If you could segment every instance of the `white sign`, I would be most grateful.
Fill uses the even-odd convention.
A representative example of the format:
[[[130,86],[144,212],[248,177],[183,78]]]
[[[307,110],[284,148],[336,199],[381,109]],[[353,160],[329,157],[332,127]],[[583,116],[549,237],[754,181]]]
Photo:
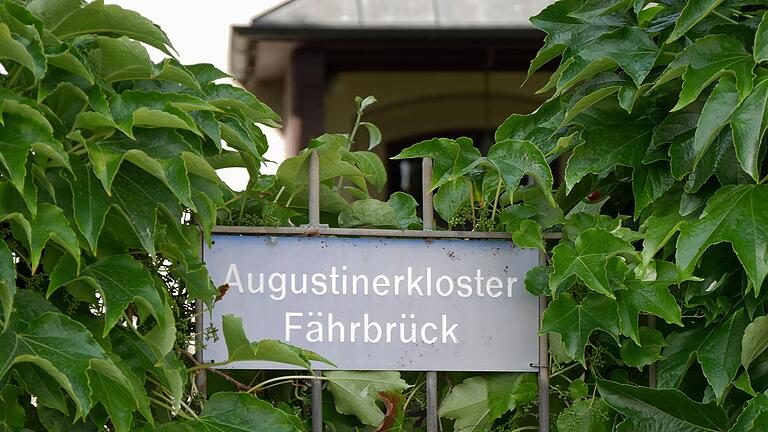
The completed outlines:
[[[222,314],[235,314],[243,319],[249,340],[276,339],[314,351],[334,362],[341,370],[404,370],[533,371],[538,358],[538,300],[523,289],[526,271],[538,264],[538,251],[518,248],[507,240],[416,239],[243,236],[216,234],[213,246],[203,254],[214,284],[229,284],[229,292],[214,306],[212,324],[220,329]],[[205,361],[223,362],[228,357],[224,340],[206,342]],[[227,367],[255,369],[282,369],[290,366],[264,362],[238,362]],[[317,363],[317,369],[329,368]]]

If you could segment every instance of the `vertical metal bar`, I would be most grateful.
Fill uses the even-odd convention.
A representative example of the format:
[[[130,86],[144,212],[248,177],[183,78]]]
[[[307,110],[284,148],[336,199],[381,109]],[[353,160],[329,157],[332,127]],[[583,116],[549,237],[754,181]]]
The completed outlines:
[[[655,362],[649,365],[649,387],[653,388],[657,388],[657,365]],[[656,315],[648,315],[647,320],[647,324],[649,328],[656,328]]]
[[[430,190],[432,183],[433,166],[431,158],[424,158],[422,162],[422,198],[423,224],[424,230],[433,230],[434,211],[433,208],[433,198]]]
[[[539,360],[538,383],[539,413],[539,431],[543,432],[550,431],[549,375],[548,334],[543,334],[539,336]],[[539,297],[539,318],[540,324],[543,312],[547,306],[547,297],[543,295]]]
[[[438,432],[439,428],[439,423],[437,401],[437,373],[433,371],[426,372],[426,387],[427,409],[427,432]]]
[[[311,409],[312,423],[312,432],[323,432],[323,413],[322,390],[322,380],[314,379],[312,382],[312,390],[311,395],[312,405]],[[322,372],[316,371],[315,374],[319,376]]]
[[[309,225],[312,227],[318,227],[320,223],[320,219],[319,215],[320,211],[320,200],[319,196],[320,174],[319,157],[316,150],[312,150],[310,157],[309,170]]]
[[[434,226],[433,196],[430,190],[432,184],[433,166],[431,158],[424,158],[422,161],[422,208],[423,230],[433,230]],[[437,373],[434,371],[427,371],[426,375],[427,423],[427,432],[438,432],[439,426],[437,395]]]
[[[309,170],[309,226],[317,228],[320,224],[320,198],[319,194],[320,180],[320,170],[319,157],[316,150],[312,150],[310,155]],[[311,412],[312,432],[323,432],[322,380],[317,379],[313,379],[311,385]],[[322,372],[316,371],[316,376],[319,376]]]
[[[204,313],[203,309],[202,300],[197,299],[194,306],[195,314],[194,321],[195,319],[195,350],[194,357],[198,364],[202,364],[204,360],[202,347],[203,345],[203,325],[202,321],[203,319],[202,314]],[[198,391],[205,394],[206,390],[206,369],[199,369],[195,375],[195,385]]]

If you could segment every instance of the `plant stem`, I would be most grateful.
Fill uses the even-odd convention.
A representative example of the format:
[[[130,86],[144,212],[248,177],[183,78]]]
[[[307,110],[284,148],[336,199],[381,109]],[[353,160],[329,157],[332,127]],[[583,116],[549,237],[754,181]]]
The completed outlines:
[[[734,20],[729,17],[723,15],[715,10],[712,10],[712,13],[717,16],[733,24],[739,24],[739,22]]]
[[[472,181],[470,180],[469,184],[470,198],[471,207],[472,221],[473,231],[474,229],[476,224],[476,220],[474,200],[474,185]]]
[[[253,181],[249,180],[246,186],[246,189],[242,192],[241,197],[242,195],[242,201],[239,213],[239,215],[238,219],[239,223],[242,223],[242,220],[246,203],[247,201],[248,192],[249,192],[251,188],[252,182]]]
[[[253,393],[263,389],[270,384],[282,381],[288,381],[298,379],[312,379],[327,380],[331,380],[330,378],[321,376],[305,375],[293,375],[289,376],[283,376],[269,379],[258,384],[248,390],[248,393]]]
[[[192,421],[196,419],[192,417],[181,411],[174,410],[173,408],[162,402],[150,396],[148,396],[149,401],[154,404],[167,410],[179,417],[183,418],[183,419]]]
[[[501,175],[499,175],[499,179],[494,200],[493,208],[491,218],[491,222],[493,222],[497,208],[497,206],[500,194],[502,183],[502,179]]]
[[[229,364],[232,362],[228,361],[223,361],[225,362],[217,362],[198,364],[189,368],[187,368],[187,372],[193,372],[202,369],[206,369],[224,366]]]
[[[273,201],[273,204],[277,203],[277,202],[282,194],[285,190],[285,186],[282,186],[281,188],[276,195]]]
[[[579,363],[575,363],[565,368],[561,369],[554,373],[550,375],[550,379],[562,374],[576,367],[581,365]]]

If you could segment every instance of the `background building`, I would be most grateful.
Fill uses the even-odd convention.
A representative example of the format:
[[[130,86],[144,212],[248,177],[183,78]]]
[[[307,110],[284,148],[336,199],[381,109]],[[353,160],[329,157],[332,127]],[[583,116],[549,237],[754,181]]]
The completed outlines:
[[[415,161],[392,161],[388,159],[404,148],[425,138],[470,136],[483,151],[493,143],[493,131],[511,113],[529,113],[547,98],[534,92],[546,82],[547,72],[536,74],[523,86],[529,63],[543,43],[544,34],[533,28],[527,20],[552,1],[541,0],[289,0],[257,16],[249,25],[233,27],[230,57],[230,71],[240,82],[281,115],[285,124],[286,155],[290,156],[306,146],[309,139],[325,132],[348,132],[355,120],[354,96],[374,95],[379,101],[367,111],[365,119],[379,126],[385,139],[376,151],[388,162],[389,193],[400,189],[419,197],[420,164]]]

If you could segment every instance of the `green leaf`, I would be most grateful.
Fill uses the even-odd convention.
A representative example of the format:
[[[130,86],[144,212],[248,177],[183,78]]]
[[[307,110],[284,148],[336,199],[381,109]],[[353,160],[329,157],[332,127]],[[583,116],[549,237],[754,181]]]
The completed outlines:
[[[654,329],[642,326],[639,330],[639,339],[640,345],[635,344],[632,340],[626,339],[622,342],[620,351],[622,360],[629,366],[642,370],[644,366],[651,364],[661,359],[660,353],[664,343],[664,337],[660,332]]]
[[[739,100],[743,100],[748,95],[752,88],[754,61],[752,57],[734,37],[727,35],[709,35],[697,40],[678,56],[657,81],[658,85],[682,74],[683,82],[679,100],[672,111],[678,110],[695,101],[703,90],[711,83],[725,74],[732,74],[736,79],[736,86]]]
[[[768,346],[768,316],[762,316],[757,318],[748,325],[745,330],[742,338],[741,359],[741,363],[747,371],[750,365]]]
[[[455,420],[454,430],[471,431],[477,431],[488,430],[494,421],[506,412],[515,409],[518,404],[522,405],[535,399],[538,388],[533,374],[495,374],[488,376],[480,376],[472,377],[453,387],[443,400],[439,409],[439,416]]]
[[[735,422],[727,432],[748,432],[760,430],[760,423],[763,421],[758,418],[764,418],[767,411],[768,413],[768,396],[764,394],[760,394],[748,401],[743,410]]]
[[[641,312],[646,312],[654,314],[662,318],[668,323],[683,326],[680,307],[669,289],[670,284],[679,282],[662,275],[671,271],[665,268],[674,266],[669,263],[657,261],[656,266],[657,278],[653,281],[626,280],[623,285],[626,289],[613,291],[616,295],[621,321],[622,333],[639,343],[638,317]]]
[[[96,0],[71,12],[59,22],[51,26],[50,30],[61,39],[67,39],[86,34],[101,34],[126,36],[154,47],[171,56],[171,44],[166,35],[161,29],[139,14],[112,4],[105,5],[103,0]]]
[[[768,80],[761,81],[731,115],[730,122],[733,133],[733,140],[738,160],[742,167],[755,181],[759,181],[760,165],[762,161],[761,148],[765,133],[768,128],[768,94]]]
[[[681,13],[672,32],[667,39],[666,43],[669,43],[678,39],[681,37],[690,29],[716,8],[724,0],[689,0],[686,4]]]
[[[90,59],[99,75],[106,81],[110,83],[121,80],[148,79],[152,73],[152,64],[148,52],[141,43],[127,38],[97,37],[96,39],[99,49],[90,52]]]
[[[209,432],[303,432],[302,428],[298,426],[299,422],[295,417],[248,393],[217,392],[205,403],[202,413],[197,419],[171,422],[158,427],[160,432],[186,432],[190,431]]]
[[[681,269],[690,274],[698,261],[709,246],[724,241],[731,243],[757,294],[768,272],[768,256],[763,246],[768,240],[768,213],[765,207],[768,202],[768,187],[763,185],[756,186],[744,185],[741,186],[726,186],[719,189],[708,201],[704,212],[698,220],[683,226],[677,242],[676,262]]]
[[[601,174],[618,165],[631,167],[635,167],[641,162],[645,149],[649,146],[653,131],[652,126],[647,120],[633,117],[622,110],[615,109],[611,111],[602,109],[593,108],[580,115],[575,121],[585,128],[581,135],[584,143],[577,146],[568,161],[565,176],[566,188],[568,192],[588,173]]]
[[[563,71],[563,75],[558,82],[558,93],[567,89],[579,79],[587,78],[595,73],[583,74],[591,67],[600,64],[597,69],[603,69],[602,62],[606,62],[607,68],[611,68],[617,65],[631,77],[636,86],[640,86],[652,68],[659,53],[659,49],[643,28],[626,26],[600,36],[579,52],[574,61]]]
[[[0,238],[0,306],[2,306],[2,328],[0,328],[0,333],[6,330],[10,323],[10,319],[13,308],[14,298],[16,291],[16,273],[13,255],[5,241]]]
[[[412,229],[420,229],[422,226],[422,221],[417,215],[416,209],[418,205],[415,199],[410,195],[399,191],[392,194],[387,202],[387,203],[394,211],[399,221],[400,228],[405,230]]]
[[[596,330],[602,330],[617,339],[620,332],[620,326],[617,303],[608,297],[592,293],[588,294],[579,304],[567,293],[561,295],[549,304],[542,317],[541,333],[559,333],[562,337],[567,353],[581,364],[585,366],[584,349],[589,340],[590,335]]]
[[[133,128],[141,126],[150,128],[167,127],[188,130],[200,136],[202,135],[188,112],[200,110],[207,111],[218,111],[216,107],[194,96],[180,93],[163,93],[151,91],[128,90],[115,96],[110,101],[110,113],[121,131],[133,139]]]
[[[470,185],[468,180],[463,178],[459,178],[446,183],[439,188],[434,196],[434,205],[435,209],[440,216],[451,225],[461,209],[470,207]]]
[[[738,95],[736,89],[736,83],[734,78],[730,76],[725,76],[718,82],[704,106],[697,124],[693,145],[693,167],[695,168],[704,155],[705,152],[718,134],[726,124],[729,118],[738,105],[739,101]]]
[[[494,135],[495,141],[499,142],[510,139],[532,141],[546,156],[555,148],[558,138],[564,135],[560,131],[564,118],[567,105],[567,97],[551,98],[532,113],[526,115],[514,114],[509,117],[499,126]]]
[[[13,366],[14,377],[22,388],[28,393],[35,396],[37,399],[38,406],[45,406],[59,411],[64,414],[68,414],[67,401],[62,391],[62,387],[49,375],[45,371],[31,363],[20,363]]]
[[[361,122],[360,125],[365,127],[368,131],[369,135],[369,140],[368,151],[374,148],[381,142],[382,138],[382,134],[377,126],[369,122]]]
[[[87,372],[93,359],[101,359],[108,360],[104,351],[82,324],[60,313],[51,305],[28,290],[21,290],[17,295],[18,305],[15,326],[0,335],[0,345],[10,349],[0,350],[0,377],[4,376],[15,363],[31,362],[52,376],[72,398],[79,414],[84,415],[88,413],[91,407]]]
[[[12,229],[27,251],[27,261],[33,272],[37,269],[43,250],[49,241],[53,241],[65,249],[74,259],[78,267],[80,260],[80,248],[77,238],[61,208],[47,203],[40,203],[36,217],[29,221],[30,232],[26,232],[26,228],[15,222],[12,223]]]
[[[42,52],[30,52],[29,48],[22,42],[30,43],[27,41],[19,38],[12,35],[8,25],[4,23],[0,23],[0,58],[9,59],[19,64],[30,71],[36,79],[41,79],[45,72],[45,59],[41,58]]]
[[[697,351],[697,359],[701,365],[703,373],[712,387],[718,402],[720,402],[727,387],[734,379],[741,363],[741,343],[748,320],[743,309],[739,309],[727,319],[718,324],[706,337]]]
[[[10,432],[24,430],[25,418],[25,407],[19,403],[19,397],[23,394],[20,388],[7,383],[0,391],[0,430]]]
[[[400,221],[394,209],[388,203],[374,199],[364,199],[355,201],[343,210],[339,215],[338,221],[340,227],[375,227],[400,228]]]
[[[217,107],[234,111],[238,111],[246,116],[253,122],[264,124],[271,127],[280,127],[279,123],[281,119],[275,112],[249,92],[241,88],[226,84],[207,84],[202,87],[205,98],[209,103]]]
[[[544,251],[545,247],[542,236],[542,228],[538,223],[532,220],[524,220],[520,222],[519,230],[512,234],[512,238],[516,245],[523,248],[535,248]]]
[[[575,246],[568,243],[561,243],[553,249],[553,265],[554,271],[551,276],[549,284],[551,290],[555,294],[562,282],[574,275],[584,283],[588,288],[611,298],[615,298],[606,266],[609,259],[618,254],[634,255],[635,251],[631,244],[619,238],[602,228],[593,228],[583,232],[575,241]]]
[[[133,411],[140,408],[137,398],[141,398],[144,405],[145,415],[150,422],[152,418],[148,411],[149,402],[142,384],[136,389],[120,369],[111,362],[97,359],[91,362],[91,367],[88,371],[89,382],[92,403],[101,402],[106,409],[116,432],[130,432],[133,418]]]
[[[309,161],[312,150],[317,152],[320,164],[320,181],[338,177],[359,176],[363,174],[355,165],[343,159],[342,148],[342,144],[336,141],[332,141],[311,149],[305,149],[298,155],[294,157],[288,158],[278,167],[276,175],[278,181],[294,194],[306,188],[309,183]]]
[[[446,183],[464,176],[482,160],[479,150],[473,146],[471,139],[467,138],[450,139],[444,138],[436,138],[415,144],[405,149],[391,159],[428,158],[433,159],[434,167],[431,186],[432,191]]]
[[[24,115],[7,112],[7,105],[2,104],[2,123],[0,127],[0,162],[9,174],[9,178],[14,186],[21,194],[25,194],[25,186],[24,181],[27,173],[26,164],[29,153],[42,155],[64,166],[69,167],[68,159],[60,142],[53,138],[51,126],[47,122],[43,123],[39,120],[39,112],[35,113],[29,112]]]
[[[662,161],[658,161],[647,165],[640,164],[634,168],[632,186],[635,199],[634,206],[634,217],[637,220],[644,209],[661,197],[674,186],[674,180],[668,163]]]
[[[562,431],[587,432],[608,432],[612,430],[611,425],[612,421],[611,410],[603,400],[599,398],[576,401],[575,403],[561,411],[557,418],[556,422],[557,430]]]
[[[703,404],[693,401],[681,392],[672,389],[658,390],[597,379],[597,387],[604,401],[614,409],[625,415],[633,427],[634,432],[646,432],[666,430],[680,432],[697,432],[724,431],[728,422],[728,418],[722,408],[713,403]]]
[[[488,152],[487,159],[497,171],[504,181],[507,193],[511,198],[524,175],[529,174],[535,179],[536,183],[544,192],[547,197],[554,203],[554,199],[551,194],[553,182],[552,174],[548,164],[540,150],[531,141],[511,140],[504,140],[493,145]]]
[[[350,152],[344,155],[343,159],[354,164],[360,171],[368,182],[369,182],[378,189],[377,190],[381,191],[385,185],[387,180],[387,172],[380,158],[377,154],[367,151],[358,151],[354,152]]]
[[[129,255],[116,255],[103,258],[89,265],[78,274],[74,262],[65,258],[61,260],[51,275],[51,282],[48,287],[47,295],[48,297],[61,286],[77,281],[84,281],[99,291],[104,300],[105,312],[104,337],[110,331],[120,318],[130,303],[136,302],[148,308],[156,319],[162,317],[163,307],[161,297],[155,289],[150,275],[144,267]]]
[[[680,386],[688,370],[695,358],[696,351],[707,334],[702,326],[689,327],[680,331],[671,333],[666,340],[666,346],[661,355],[665,358],[659,363],[657,372],[658,382],[657,384],[659,388],[676,388]]]
[[[399,372],[389,371],[374,371],[370,372],[350,371],[325,371],[324,376],[328,378],[328,388],[334,398],[337,411],[342,414],[348,414],[356,416],[360,421],[367,425],[376,426],[382,422],[384,414],[376,403],[377,397],[380,392],[387,392],[391,391],[398,392],[410,387],[400,376]]]
[[[289,364],[305,368],[311,370],[311,360],[317,360],[332,365],[333,363],[310,351],[304,350],[277,340],[264,340],[252,343],[248,340],[243,327],[242,318],[226,313],[222,318],[222,324],[225,341],[228,352],[228,362],[245,361],[268,361]]]
[[[759,63],[768,60],[768,17],[764,13],[759,24],[755,34],[754,45],[754,55],[755,61]]]

